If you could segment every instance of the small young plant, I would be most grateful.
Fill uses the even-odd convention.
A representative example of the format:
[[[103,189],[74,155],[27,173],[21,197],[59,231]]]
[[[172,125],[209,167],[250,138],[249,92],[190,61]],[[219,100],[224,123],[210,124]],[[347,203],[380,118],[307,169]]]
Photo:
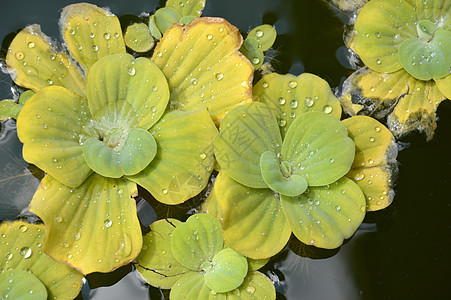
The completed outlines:
[[[342,101],[346,111],[352,115],[359,113],[375,115],[380,119],[388,115],[388,127],[397,137],[414,130],[424,131],[428,140],[432,138],[436,125],[435,111],[442,100],[451,99],[451,19],[449,15],[451,5],[450,1],[412,1],[402,0],[398,1],[376,0],[366,4],[359,13],[355,23],[354,30],[347,45],[358,54],[366,66],[353,74],[344,84]]]
[[[275,299],[275,289],[270,280],[257,270],[265,264],[268,260],[250,260],[225,245],[222,236],[222,230],[220,222],[210,215],[204,214],[197,214],[189,217],[185,223],[172,219],[159,220],[150,226],[151,231],[144,237],[143,250],[137,258],[137,269],[145,280],[151,285],[162,288],[170,289],[170,299],[221,299],[230,297],[234,299]]]
[[[277,36],[276,30],[272,26],[265,24],[255,28],[250,31],[245,40],[240,50],[251,62],[255,70],[259,69],[262,65],[264,61],[264,52],[271,48],[274,43]]]
[[[15,101],[10,99],[6,99],[1,101],[0,104],[0,121],[5,121],[11,118],[16,119],[25,102],[35,94],[35,92],[31,90],[27,90],[20,95],[18,102]]]

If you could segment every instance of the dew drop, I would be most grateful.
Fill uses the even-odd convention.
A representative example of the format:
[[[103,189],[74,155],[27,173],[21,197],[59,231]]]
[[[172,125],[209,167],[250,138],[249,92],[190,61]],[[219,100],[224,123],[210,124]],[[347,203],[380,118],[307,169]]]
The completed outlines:
[[[294,89],[295,88],[297,87],[297,82],[295,81],[290,81],[288,84],[289,87]]]
[[[165,196],[166,195],[168,194],[168,190],[167,189],[163,189],[162,192]]]
[[[330,161],[330,163],[334,163],[334,158],[332,158],[328,161]]]
[[[376,125],[375,130],[376,132],[380,132],[381,130],[381,128],[377,126]]]
[[[78,232],[74,234],[74,238],[76,242],[77,241],[81,238],[81,234],[82,233]]]
[[[370,137],[369,140],[370,142],[374,142],[375,140],[375,138],[374,137]]]
[[[31,257],[32,253],[32,249],[28,247],[24,247],[20,249],[20,255],[24,258],[26,259]]]
[[[286,120],[282,119],[279,121],[279,125],[282,127],[284,127],[286,124]]]
[[[290,115],[291,118],[295,118],[296,116],[295,112],[291,112]]]
[[[40,126],[44,129],[48,128],[47,127],[47,124],[43,124]]]
[[[336,211],[340,211],[341,209],[341,207],[339,205],[335,207]]]
[[[263,88],[268,88],[269,84],[267,82],[263,82],[262,85]]]
[[[7,252],[9,253],[6,253],[5,257],[7,260],[11,260],[13,258],[13,254],[11,252]]]
[[[224,76],[222,73],[217,73],[216,76],[217,81],[218,80],[222,80]]]
[[[133,67],[132,67],[128,69],[128,74],[132,76],[134,76],[136,73],[136,69]]]
[[[21,52],[16,52],[15,56],[17,60],[22,60],[24,58],[24,54]]]
[[[380,59],[376,59],[376,62],[379,66],[381,64],[381,60]]]
[[[158,89],[158,87],[157,86],[153,86],[152,89],[155,93]]]
[[[361,173],[357,173],[354,178],[356,181],[360,181],[364,179],[365,175]]]
[[[328,114],[330,114],[332,111],[333,110],[331,106],[327,105],[326,104],[323,108],[323,111]]]
[[[305,100],[305,104],[309,107],[313,106],[314,104],[314,100],[309,96],[310,97],[306,97]]]
[[[369,159],[368,162],[371,166],[374,162],[373,159]]]
[[[95,37],[95,33],[90,33],[90,37],[93,38]]]
[[[202,160],[206,159],[207,156],[206,153],[202,153],[201,152],[200,157]]]
[[[35,43],[33,42],[29,42],[28,45],[29,48],[34,48],[35,47]]]
[[[97,45],[93,45],[92,48],[93,51],[96,52],[100,49],[99,48]]]
[[[298,107],[298,101],[294,99],[294,101],[293,99],[290,103],[290,107],[294,109]]]
[[[260,59],[258,57],[254,57],[252,60],[252,62],[254,65],[258,65],[260,63]]]
[[[75,36],[75,30],[71,29],[69,32],[69,34],[73,36],[74,34]]]
[[[377,38],[380,38],[381,34],[378,32],[376,32],[375,35]]]
[[[255,289],[256,291],[255,287],[251,286],[250,286],[246,288],[246,291],[251,294],[255,293]]]
[[[28,228],[26,225],[21,225],[19,228],[20,231],[22,232],[26,232]]]
[[[281,96],[278,100],[278,102],[280,105],[284,105],[286,102],[286,100],[282,97]]]
[[[104,224],[106,228],[110,228],[111,227],[113,223],[110,219],[106,219],[104,222]]]
[[[110,40],[111,36],[110,33],[106,32],[103,36],[105,40]]]
[[[207,40],[212,40],[213,36],[214,35],[208,34],[207,36]]]
[[[57,223],[61,223],[63,219],[61,216],[57,216],[56,215],[55,220]]]
[[[190,82],[194,85],[198,84],[196,83],[198,82],[196,78],[192,78]]]

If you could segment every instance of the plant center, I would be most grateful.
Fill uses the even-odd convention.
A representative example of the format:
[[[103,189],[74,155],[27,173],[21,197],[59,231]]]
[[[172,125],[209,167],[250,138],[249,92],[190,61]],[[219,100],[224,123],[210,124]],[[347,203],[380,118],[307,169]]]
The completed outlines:
[[[417,23],[416,27],[418,35],[420,40],[424,42],[430,42],[432,39],[437,28],[435,24],[429,20],[422,20]]]

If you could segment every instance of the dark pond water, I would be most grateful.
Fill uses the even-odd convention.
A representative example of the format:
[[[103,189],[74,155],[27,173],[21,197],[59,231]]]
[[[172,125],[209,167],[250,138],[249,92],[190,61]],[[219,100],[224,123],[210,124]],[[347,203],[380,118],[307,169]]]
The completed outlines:
[[[383,211],[368,214],[358,232],[339,249],[332,251],[319,251],[294,242],[266,266],[264,271],[275,283],[279,299],[333,299],[342,300],[365,299],[451,299],[449,284],[451,229],[451,102],[447,101],[438,108],[438,128],[433,139],[427,144],[422,135],[412,135],[402,139],[402,143],[409,143],[409,147],[399,153],[399,171],[396,182],[396,194],[393,204]],[[277,72],[298,74],[309,71],[327,80],[334,89],[352,72],[346,59],[343,41],[343,24],[340,18],[325,0],[208,0],[203,16],[221,16],[245,32],[262,23],[274,24],[279,34],[275,47],[273,64]],[[13,218],[17,212],[10,216],[8,212],[20,210],[29,200],[42,174],[22,161],[21,146],[16,137],[14,121],[3,124],[0,135],[0,201],[8,204],[0,206],[0,219]],[[48,0],[4,1],[0,2],[0,37],[4,38],[3,47],[10,41],[13,32],[31,23],[41,23],[43,32],[52,37],[58,37],[57,22],[61,8],[76,1]],[[163,299],[160,290],[146,286],[129,265],[109,274],[90,274],[78,299]],[[107,6],[118,16],[153,11],[161,5],[157,0],[135,0],[131,1],[106,0],[91,2],[101,6]],[[176,209],[154,204],[158,217],[177,214],[184,217],[196,204],[193,200]],[[0,74],[0,98],[11,98],[13,94],[9,75]],[[152,219],[152,215],[143,208],[144,217]]]

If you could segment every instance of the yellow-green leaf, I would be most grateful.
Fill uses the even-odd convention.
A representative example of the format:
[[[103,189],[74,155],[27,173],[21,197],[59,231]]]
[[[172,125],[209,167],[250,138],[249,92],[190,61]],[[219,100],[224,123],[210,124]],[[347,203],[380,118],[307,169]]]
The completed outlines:
[[[7,52],[6,61],[7,66],[13,73],[13,80],[19,85],[37,91],[45,87],[53,85],[62,86],[81,96],[84,96],[86,87],[85,79],[81,71],[72,60],[68,58],[65,54],[57,51],[50,43],[49,37],[42,33],[39,25],[34,24],[27,27],[18,33],[11,43]]]
[[[89,107],[94,120],[100,124],[97,126],[109,128],[113,127],[126,128],[139,127],[147,130],[157,122],[163,114],[166,108],[169,98],[169,91],[166,79],[160,69],[152,62],[148,59],[143,57],[135,59],[129,54],[124,53],[107,56],[101,59],[93,66],[91,71],[88,76],[88,87],[87,91]]]
[[[68,49],[72,55],[83,67],[86,73],[88,73],[93,64],[98,60],[106,55],[118,53],[125,53],[125,46],[119,21],[117,17],[111,13],[94,5],[86,3],[77,3],[65,7],[61,13],[60,24],[62,34]]]
[[[225,242],[233,249],[251,258],[258,259],[271,257],[279,252],[286,244],[291,234],[291,230],[283,213],[279,195],[269,189],[257,189],[249,188],[238,183],[226,175],[225,173],[221,172],[216,179],[215,186],[215,193],[219,203],[223,212],[223,234]]]
[[[42,246],[46,232],[44,225],[31,224],[21,221],[5,222],[0,225],[0,273],[5,272],[10,269],[25,270],[35,276],[46,288],[49,299],[74,299],[79,293],[81,289],[83,275],[66,265],[55,261],[44,253]]]
[[[134,51],[139,52],[146,52],[150,50],[154,45],[154,39],[151,34],[147,25],[143,23],[136,23],[127,27],[127,29],[124,38],[127,46]]]
[[[27,271],[22,270],[18,269],[12,269],[0,273],[0,294],[3,299],[40,300],[46,300],[48,295],[45,287],[37,277]]]
[[[179,11],[182,16],[193,16],[200,17],[205,6],[205,0],[168,0],[165,5],[167,7],[171,7]]]
[[[200,193],[206,186],[214,166],[213,147],[213,140],[218,132],[207,111],[202,110],[194,112],[183,112],[177,111],[169,112],[154,126],[150,130],[157,142],[157,154],[148,167],[136,175],[126,177],[137,183],[146,189],[159,201],[166,204],[179,204]]]
[[[398,149],[392,134],[386,127],[373,118],[365,116],[355,116],[342,121],[348,129],[349,135],[354,140],[356,151],[356,155],[351,169],[347,176],[356,183],[361,188],[365,195],[366,199],[366,209],[369,211],[379,210],[389,206],[393,199],[394,194],[392,188],[392,177],[397,165],[396,160]]]
[[[38,215],[45,223],[47,230],[44,245],[44,250],[57,261],[66,263],[86,274],[94,272],[109,272],[132,261],[140,252],[142,244],[142,235],[136,211],[135,201],[132,197],[137,195],[137,188],[134,183],[121,179],[114,179],[106,178],[94,173],[80,186],[75,189],[64,186],[48,175],[43,179],[30,204],[30,211]]]
[[[207,108],[215,123],[219,124],[226,112],[238,105],[251,101],[252,97],[251,93],[253,69],[250,63],[238,50],[242,43],[242,38],[237,28],[233,26],[223,19],[217,18],[197,18],[188,25],[175,24],[171,29],[167,30],[155,49],[152,59],[162,70],[168,80],[170,91],[170,104],[172,109],[186,111],[192,111]]]
[[[296,197],[291,197],[281,196],[283,211],[294,234],[301,242],[321,248],[331,249],[339,247],[343,242],[343,240],[352,236],[363,220],[365,213],[365,199],[364,195],[358,186],[352,181],[344,177],[332,184],[325,186],[309,188],[309,192]]]
[[[18,137],[24,145],[23,152],[25,160],[36,165],[66,186],[77,187],[89,176],[91,170],[85,161],[83,154],[83,142],[88,136],[84,130],[91,118],[87,101],[76,94],[62,87],[56,86],[42,89],[28,101],[24,105],[17,120]]]
[[[253,92],[255,100],[265,103],[273,109],[284,137],[288,129],[296,117],[308,111],[320,111],[325,112],[339,119],[341,116],[341,109],[340,102],[333,94],[328,83],[316,75],[306,73],[296,76],[290,74],[282,75],[275,73],[270,73],[262,78],[255,86]]]
[[[171,239],[174,229],[181,224],[181,221],[174,219],[165,219],[163,220],[159,220],[151,224],[149,233],[144,236],[142,250],[136,260],[138,264],[137,268],[142,277],[151,285],[165,289],[169,289],[185,274],[191,271],[179,263],[174,257],[171,250]]]
[[[442,94],[448,99],[451,99],[451,74],[441,79],[437,79],[433,80],[436,82],[437,87]]]

